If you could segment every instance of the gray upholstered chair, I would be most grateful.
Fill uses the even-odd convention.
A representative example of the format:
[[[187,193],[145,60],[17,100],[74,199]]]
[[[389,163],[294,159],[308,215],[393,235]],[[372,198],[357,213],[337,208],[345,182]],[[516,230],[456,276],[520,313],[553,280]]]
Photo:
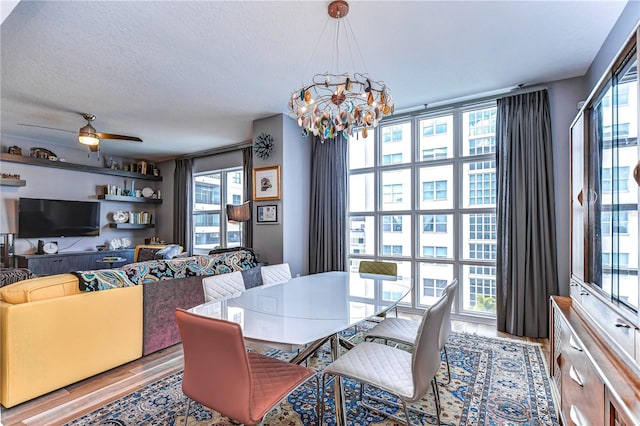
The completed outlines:
[[[437,420],[440,426],[440,405],[438,387],[435,377],[440,364],[440,353],[438,346],[440,330],[449,302],[449,295],[445,294],[426,311],[419,326],[412,353],[395,347],[366,341],[359,344],[324,369],[323,374],[323,390],[328,376],[336,376],[335,380],[340,380],[345,377],[361,382],[361,403],[366,408],[401,421],[400,417],[386,413],[372,406],[366,401],[369,397],[362,388],[366,384],[398,396],[402,403],[407,425],[411,424],[407,404],[421,400],[427,392],[430,384],[434,394]]]
[[[378,339],[390,340],[396,342],[413,346],[419,329],[420,322],[408,319],[395,317],[397,318],[387,318],[383,321],[371,329],[367,331],[364,338],[365,340]],[[458,288],[458,283],[457,279],[453,279],[444,290],[443,294],[448,295],[448,304],[444,319],[440,330],[439,341],[439,350],[444,351],[447,368],[447,375],[448,379],[447,384],[451,381],[450,365],[446,346],[451,330],[451,306],[457,294]]]

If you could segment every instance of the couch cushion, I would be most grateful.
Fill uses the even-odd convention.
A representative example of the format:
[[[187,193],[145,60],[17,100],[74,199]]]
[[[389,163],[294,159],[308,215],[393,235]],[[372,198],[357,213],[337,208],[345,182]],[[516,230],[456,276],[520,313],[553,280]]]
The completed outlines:
[[[79,293],[78,278],[72,274],[59,274],[50,276],[40,277],[18,282],[4,287],[0,291],[0,297],[5,301],[12,304],[16,304],[32,302],[40,300],[55,298]]]
[[[103,270],[81,271],[73,273],[78,277],[80,291],[94,291],[133,286],[137,284],[130,280],[125,272],[119,269],[105,269]]]

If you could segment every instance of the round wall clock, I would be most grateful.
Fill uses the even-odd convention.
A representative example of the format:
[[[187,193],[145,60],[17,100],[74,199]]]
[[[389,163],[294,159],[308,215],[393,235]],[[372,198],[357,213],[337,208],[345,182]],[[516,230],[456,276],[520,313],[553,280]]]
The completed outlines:
[[[267,159],[271,154],[275,145],[274,140],[272,136],[263,132],[258,136],[254,142],[254,150],[257,156],[262,159]]]
[[[56,254],[58,251],[58,246],[57,242],[46,242],[48,243],[44,243],[43,248],[44,253],[47,254]]]

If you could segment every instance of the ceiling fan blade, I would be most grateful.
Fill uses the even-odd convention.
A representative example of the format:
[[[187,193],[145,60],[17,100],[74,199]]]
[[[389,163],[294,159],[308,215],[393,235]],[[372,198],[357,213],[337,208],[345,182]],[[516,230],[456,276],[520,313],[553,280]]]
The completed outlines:
[[[17,123],[18,125],[32,127],[47,129],[60,131],[72,133],[77,133],[79,132],[75,131],[63,129],[56,128],[45,126],[31,124],[21,123]]]
[[[104,133],[102,133],[96,132],[97,137],[100,139],[114,139],[131,141],[136,142],[144,142],[141,138],[129,136]]]

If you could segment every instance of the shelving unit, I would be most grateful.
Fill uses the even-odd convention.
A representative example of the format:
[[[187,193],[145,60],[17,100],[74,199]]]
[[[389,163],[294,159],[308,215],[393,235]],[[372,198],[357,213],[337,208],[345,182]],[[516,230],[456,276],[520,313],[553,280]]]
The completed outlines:
[[[153,224],[142,224],[120,223],[109,223],[109,227],[111,228],[124,229],[142,229],[153,228],[156,226]]]
[[[26,185],[26,181],[24,180],[13,179],[7,178],[0,178],[0,186],[8,186],[21,187]]]
[[[162,177],[120,170],[116,170],[108,168],[84,165],[60,161],[54,161],[46,159],[35,158],[12,154],[2,153],[0,156],[0,162],[8,162],[24,164],[38,166],[70,170],[83,172],[94,173],[138,179],[154,181],[162,181]]]
[[[142,203],[161,204],[163,199],[148,198],[144,197],[137,197],[117,195],[98,195],[98,199],[106,201],[127,202]]]

